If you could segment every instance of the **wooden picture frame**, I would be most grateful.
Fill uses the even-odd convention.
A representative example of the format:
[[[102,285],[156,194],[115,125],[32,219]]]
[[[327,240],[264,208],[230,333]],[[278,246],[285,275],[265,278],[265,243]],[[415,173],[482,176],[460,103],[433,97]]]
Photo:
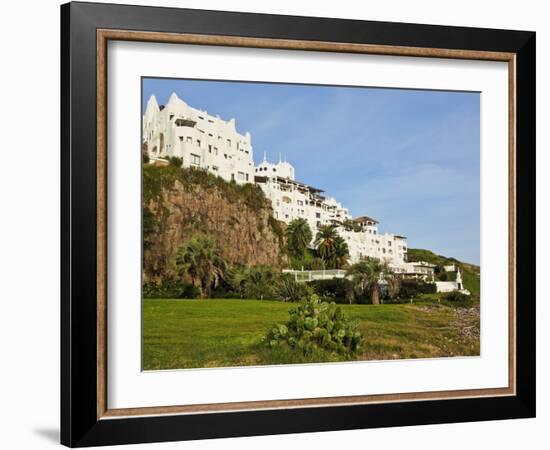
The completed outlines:
[[[69,3],[61,7],[61,84],[62,145],[61,314],[61,442],[69,446],[84,446],[302,432],[530,417],[535,414],[535,33],[529,32],[270,15],[85,3]],[[509,384],[507,388],[284,400],[256,402],[219,403],[196,406],[184,405],[127,409],[110,409],[107,404],[106,322],[107,226],[106,218],[107,124],[107,43],[115,40],[351,53],[506,61],[509,68],[509,307]]]

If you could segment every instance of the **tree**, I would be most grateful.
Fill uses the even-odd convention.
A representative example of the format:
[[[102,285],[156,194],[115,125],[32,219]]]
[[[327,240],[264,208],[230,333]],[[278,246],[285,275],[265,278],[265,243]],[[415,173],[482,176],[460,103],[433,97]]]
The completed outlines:
[[[350,278],[352,282],[354,294],[358,297],[366,295],[370,295],[373,304],[380,304],[380,289],[379,282],[386,270],[386,266],[377,259],[375,258],[366,258],[366,259],[352,265],[347,271],[346,276]]]
[[[191,277],[192,283],[200,289],[201,297],[206,298],[210,297],[212,287],[216,288],[221,280],[222,280],[227,269],[227,265],[221,256],[220,251],[212,237],[203,235],[196,235],[178,249],[176,253],[175,264],[176,268],[181,274],[186,273]]]
[[[312,239],[312,232],[306,220],[302,218],[298,218],[291,221],[288,225],[286,229],[287,246],[289,254],[293,257],[298,258],[302,258]]]
[[[349,252],[349,248],[347,243],[342,237],[338,235],[334,242],[334,261],[336,269],[340,269],[344,267],[348,264]]]
[[[332,268],[334,266],[335,254],[335,242],[338,236],[338,234],[335,227],[331,225],[325,225],[320,227],[316,235],[315,239],[314,244],[317,250],[318,254],[325,262],[328,268]]]

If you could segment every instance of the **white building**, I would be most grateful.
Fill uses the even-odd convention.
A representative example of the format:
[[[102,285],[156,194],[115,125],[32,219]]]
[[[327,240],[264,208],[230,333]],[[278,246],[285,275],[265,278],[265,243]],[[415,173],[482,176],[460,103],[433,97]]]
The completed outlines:
[[[218,116],[213,116],[204,111],[190,107],[173,92],[166,105],[159,106],[154,95],[150,97],[143,119],[143,134],[142,139],[143,149],[148,155],[152,162],[168,157],[178,157],[183,159],[183,167],[193,167],[202,168],[223,178],[228,181],[233,180],[239,183],[253,182],[254,172],[253,152],[250,133],[243,135],[237,132],[234,118],[226,122]]]
[[[458,291],[466,295],[470,295],[470,291],[464,288],[462,277],[459,267],[455,270],[457,272],[455,281],[435,281],[437,292],[441,292],[444,293],[449,292]]]
[[[420,279],[426,282],[435,282],[435,265],[428,263],[424,261],[418,261],[414,262],[404,262],[397,264],[389,264],[394,273],[401,274],[403,278],[414,279]]]
[[[393,266],[401,266],[406,262],[407,246],[406,237],[389,233],[379,234],[378,229],[378,221],[369,217],[363,216],[351,220],[357,226],[352,229],[341,227],[338,230],[340,235],[345,239],[348,244],[350,255],[350,259],[352,263],[356,262],[365,257],[372,257],[377,258]]]
[[[288,223],[297,218],[303,218],[308,222],[314,238],[319,228],[324,225],[337,225],[338,234],[346,240],[350,253],[350,261],[354,263],[366,257],[375,257],[389,264],[398,265],[403,264],[406,259],[407,243],[405,237],[399,235],[378,233],[378,222],[374,219],[364,216],[353,219],[348,210],[333,198],[323,195],[324,191],[295,180],[295,168],[286,161],[280,161],[276,164],[271,163],[264,157],[264,161],[255,168],[255,182],[261,187],[265,194],[272,202],[275,218]]]

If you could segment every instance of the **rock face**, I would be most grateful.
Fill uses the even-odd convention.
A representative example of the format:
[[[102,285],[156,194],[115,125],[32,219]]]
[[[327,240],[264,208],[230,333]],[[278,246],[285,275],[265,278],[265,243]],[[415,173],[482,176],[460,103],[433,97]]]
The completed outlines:
[[[173,262],[178,247],[195,235],[204,234],[213,237],[219,246],[225,261],[231,265],[268,265],[279,267],[285,264],[283,224],[273,219],[271,205],[260,190],[254,185],[240,186],[217,179],[211,175],[200,173],[196,170],[170,167],[147,167],[144,171],[144,189],[143,193],[144,223],[143,281],[147,282],[170,278],[174,275]]]

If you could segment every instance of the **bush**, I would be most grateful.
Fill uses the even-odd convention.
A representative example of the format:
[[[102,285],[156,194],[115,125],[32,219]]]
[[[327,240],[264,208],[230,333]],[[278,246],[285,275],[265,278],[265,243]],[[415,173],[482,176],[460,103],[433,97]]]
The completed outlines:
[[[349,358],[358,353],[362,347],[362,339],[356,323],[350,320],[343,314],[342,310],[333,303],[321,302],[318,296],[312,295],[289,311],[290,319],[286,324],[275,324],[263,339],[267,345],[273,350],[289,349],[303,356],[318,354],[320,350],[329,354],[345,358]]]
[[[314,293],[312,288],[308,284],[304,283],[298,283],[292,275],[288,274],[283,274],[277,283],[275,289],[276,294],[278,298],[284,301],[299,301],[310,296]]]
[[[200,295],[200,290],[194,285],[173,280],[164,280],[159,283],[151,282],[144,284],[142,290],[143,298],[198,298]]]
[[[440,298],[443,300],[451,302],[466,302],[466,301],[470,300],[470,296],[469,296],[458,291],[453,291],[451,292],[446,293]]]
[[[237,267],[231,270],[227,278],[227,282],[233,292],[237,293],[240,298],[257,299],[265,299],[274,300],[279,299],[276,290],[276,285],[279,280],[280,274],[273,267],[265,265],[266,266],[242,267]]]
[[[352,283],[349,279],[343,278],[332,278],[334,279],[320,280],[315,280],[308,283],[313,289],[317,295],[323,298],[329,299],[338,303],[349,303],[349,297],[353,289]]]
[[[181,168],[183,164],[183,158],[174,156],[172,156],[167,158],[169,162],[170,165],[176,167]]]
[[[413,298],[421,294],[427,294],[436,293],[437,288],[435,283],[427,283],[422,280],[410,279],[403,279],[401,283],[401,287],[399,293],[397,297],[401,299],[408,299]]]

